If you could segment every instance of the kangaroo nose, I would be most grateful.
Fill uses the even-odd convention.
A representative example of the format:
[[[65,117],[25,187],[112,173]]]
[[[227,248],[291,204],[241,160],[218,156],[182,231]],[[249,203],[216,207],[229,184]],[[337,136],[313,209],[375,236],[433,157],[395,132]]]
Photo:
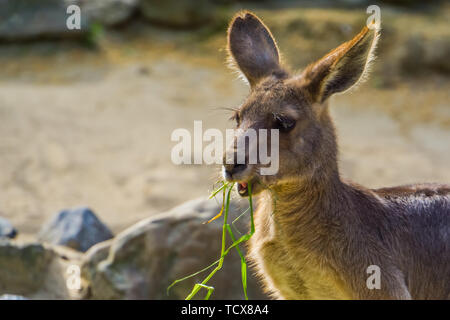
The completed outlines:
[[[247,165],[245,164],[226,164],[224,165],[225,171],[225,178],[228,180],[233,178],[233,174],[234,175],[245,170],[247,167]]]

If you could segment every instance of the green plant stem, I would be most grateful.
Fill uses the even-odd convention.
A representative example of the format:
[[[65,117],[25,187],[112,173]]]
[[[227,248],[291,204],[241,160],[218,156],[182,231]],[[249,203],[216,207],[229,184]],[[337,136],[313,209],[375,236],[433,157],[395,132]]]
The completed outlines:
[[[237,244],[236,248],[241,260],[241,273],[243,288],[246,301],[247,299],[248,301],[247,288],[247,266],[245,258],[240,249],[238,245]],[[234,244],[236,241],[229,224],[227,224],[227,229]]]
[[[216,272],[222,268],[225,255],[226,237],[226,226],[228,217],[229,205],[232,188],[234,184],[234,182],[229,189],[227,194],[225,207],[224,218],[224,223],[222,233],[222,241],[221,256],[218,264],[214,270],[201,282],[201,285],[206,285],[206,283],[213,277]],[[186,300],[191,300],[198,292],[201,288],[200,284],[196,284],[193,289],[191,293],[186,297]],[[227,191],[225,187],[224,192]],[[208,296],[209,297],[210,293]]]
[[[204,299],[208,300],[213,292],[215,288],[206,284],[214,275],[218,271],[222,268],[225,256],[235,247],[241,259],[241,272],[243,289],[245,297],[248,301],[247,288],[247,264],[244,256],[239,247],[241,243],[249,240],[255,232],[254,218],[253,213],[253,207],[251,187],[250,183],[248,184],[249,204],[251,223],[250,233],[242,235],[237,241],[228,222],[228,216],[231,192],[234,184],[223,183],[221,187],[213,193],[212,197],[222,190],[223,191],[224,199],[221,212],[224,211],[224,221],[222,231],[222,242],[220,258],[205,268],[195,273],[180,279],[174,281],[167,289],[167,295],[171,287],[180,282],[202,273],[217,264],[217,265],[205,279],[200,283],[195,284],[190,294],[186,298],[186,300],[191,300],[203,287],[208,291]],[[228,232],[233,243],[226,249],[226,233]],[[244,213],[234,220],[232,224],[238,220],[241,216],[249,210],[247,209]]]

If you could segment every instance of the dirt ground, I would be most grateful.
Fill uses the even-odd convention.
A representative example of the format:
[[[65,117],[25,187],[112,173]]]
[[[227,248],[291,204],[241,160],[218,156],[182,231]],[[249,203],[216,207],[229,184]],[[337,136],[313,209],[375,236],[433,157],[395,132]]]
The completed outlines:
[[[146,217],[163,211],[195,197],[206,196],[219,176],[219,168],[215,166],[175,166],[170,159],[170,150],[176,144],[169,139],[175,128],[193,129],[193,120],[203,120],[203,128],[231,128],[234,123],[227,121],[231,113],[223,108],[239,106],[249,90],[224,64],[224,51],[201,56],[194,52],[189,56],[166,43],[162,48],[149,44],[129,51],[117,50],[117,44],[106,45],[100,53],[77,49],[55,52],[42,45],[37,56],[26,54],[16,59],[13,51],[1,60],[0,86],[0,215],[10,220],[25,237],[32,237],[49,218],[61,209],[86,205],[92,208],[105,223],[117,232]],[[416,182],[450,182],[449,81],[427,82],[414,81],[388,89],[378,89],[368,84],[361,85],[356,92],[331,98],[331,106],[339,137],[341,172],[343,176],[368,187],[390,186]]]

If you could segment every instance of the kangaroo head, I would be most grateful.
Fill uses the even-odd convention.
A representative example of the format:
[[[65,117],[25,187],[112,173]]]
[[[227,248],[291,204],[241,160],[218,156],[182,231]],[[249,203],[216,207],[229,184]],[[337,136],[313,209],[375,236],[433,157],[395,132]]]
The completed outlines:
[[[251,128],[257,132],[261,129],[278,129],[279,137],[279,166],[276,174],[262,176],[261,168],[268,165],[258,161],[249,164],[248,155],[244,164],[229,164],[224,160],[224,176],[229,181],[238,182],[238,193],[243,196],[248,194],[247,186],[251,181],[253,195],[268,187],[280,186],[299,179],[330,175],[337,172],[337,148],[333,124],[329,116],[327,100],[331,95],[348,90],[363,78],[368,65],[372,59],[378,36],[378,30],[372,30],[366,27],[350,41],[344,43],[304,69],[301,73],[292,74],[281,64],[279,51],[272,34],[259,18],[248,12],[241,12],[234,17],[228,30],[228,49],[231,60],[250,84],[250,92],[247,99],[235,113],[233,117],[239,130],[243,134]],[[236,157],[236,144],[226,152]]]

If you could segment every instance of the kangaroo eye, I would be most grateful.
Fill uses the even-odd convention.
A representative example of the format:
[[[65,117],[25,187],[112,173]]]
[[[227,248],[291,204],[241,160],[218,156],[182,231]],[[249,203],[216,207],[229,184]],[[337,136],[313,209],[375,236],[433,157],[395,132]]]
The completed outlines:
[[[288,132],[292,130],[295,126],[296,125],[296,121],[294,119],[287,117],[285,117],[278,115],[275,116],[275,121],[274,128],[277,129],[278,129],[282,132]]]

